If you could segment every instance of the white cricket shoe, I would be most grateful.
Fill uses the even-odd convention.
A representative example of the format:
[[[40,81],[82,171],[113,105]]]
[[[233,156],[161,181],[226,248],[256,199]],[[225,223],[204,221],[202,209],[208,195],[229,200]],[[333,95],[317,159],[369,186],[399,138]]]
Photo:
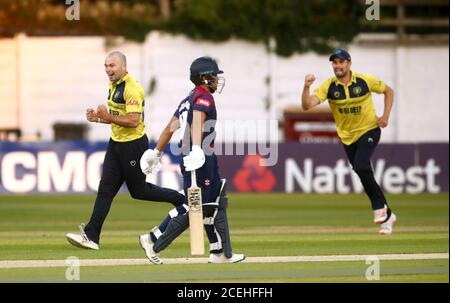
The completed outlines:
[[[140,235],[139,240],[141,246],[144,250],[147,257],[150,261],[152,263],[158,265],[163,264],[163,263],[159,257],[155,251],[154,253],[153,247],[154,243],[151,241],[150,236],[149,234],[142,234],[144,235]]]
[[[84,224],[79,224],[80,234],[67,233],[66,236],[69,243],[77,247],[82,248],[97,250],[99,250],[99,245],[88,238],[84,231]]]
[[[388,209],[386,204],[384,207],[385,208],[374,210],[374,223],[376,224],[380,224],[387,219],[388,213]]]
[[[389,219],[385,222],[380,225],[379,234],[382,235],[391,235],[393,231],[393,226],[397,219],[396,215],[393,213],[391,213],[391,215]]]
[[[244,260],[246,256],[243,254],[233,254],[231,258],[227,258],[223,253],[219,254],[210,254],[208,263],[236,263]]]

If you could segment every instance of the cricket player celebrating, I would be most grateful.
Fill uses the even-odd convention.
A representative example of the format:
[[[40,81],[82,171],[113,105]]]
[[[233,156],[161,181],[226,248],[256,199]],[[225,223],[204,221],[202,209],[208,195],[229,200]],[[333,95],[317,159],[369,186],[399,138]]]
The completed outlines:
[[[209,57],[200,57],[193,61],[190,67],[190,79],[196,86],[179,105],[170,121],[163,131],[154,150],[148,149],[141,158],[141,168],[144,173],[153,173],[157,170],[162,152],[176,130],[181,129],[181,137],[180,146],[184,156],[182,165],[180,165],[183,178],[184,193],[187,193],[194,176],[201,191],[203,214],[203,222],[210,244],[209,263],[236,263],[245,259],[244,254],[233,254],[231,244],[226,210],[228,202],[225,186],[225,180],[220,179],[217,160],[214,150],[215,124],[217,116],[215,103],[212,93],[216,92],[220,93],[224,85],[224,78],[217,75],[223,73],[218,67],[216,61]],[[157,254],[164,249],[179,235],[188,228],[190,223],[189,218],[187,200],[184,205],[173,209],[159,227],[155,227],[151,232],[140,236],[140,243],[150,261],[155,264],[163,264]]]
[[[113,199],[125,181],[131,196],[135,199],[164,202],[169,202],[176,206],[182,205],[185,196],[174,190],[159,187],[145,181],[146,177],[139,168],[139,159],[148,147],[148,139],[146,134],[143,115],[144,107],[144,91],[140,84],[127,72],[126,57],[122,52],[114,51],[105,58],[105,70],[110,80],[108,98],[109,112],[105,105],[99,105],[97,110],[90,108],[85,112],[88,122],[110,124],[112,133],[105,156],[101,178],[93,211],[89,222],[86,226],[80,225],[80,234],[69,233],[66,235],[68,242],[77,247],[98,250],[102,226],[111,206]]]
[[[315,76],[311,74],[306,75],[301,101],[303,109],[307,110],[327,100],[335,120],[338,134],[344,146],[346,154],[353,169],[359,177],[366,193],[370,199],[374,215],[374,222],[380,225],[379,234],[383,235],[392,234],[396,216],[390,209],[383,193],[374,176],[371,163],[371,157],[380,139],[381,129],[387,127],[393,102],[393,91],[387,84],[371,75],[356,73],[351,70],[351,58],[349,53],[342,49],[337,49],[330,57],[335,76],[323,82],[310,96],[310,87],[315,80]],[[377,117],[371,94],[373,92],[384,95],[384,112],[381,117]]]

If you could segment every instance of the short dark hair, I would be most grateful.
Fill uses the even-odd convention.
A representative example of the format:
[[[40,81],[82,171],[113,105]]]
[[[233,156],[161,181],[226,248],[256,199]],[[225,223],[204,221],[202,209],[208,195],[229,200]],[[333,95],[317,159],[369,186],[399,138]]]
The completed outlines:
[[[120,60],[126,67],[127,63],[126,56],[121,52],[119,51],[113,51],[109,53],[107,57],[115,56],[119,57]]]

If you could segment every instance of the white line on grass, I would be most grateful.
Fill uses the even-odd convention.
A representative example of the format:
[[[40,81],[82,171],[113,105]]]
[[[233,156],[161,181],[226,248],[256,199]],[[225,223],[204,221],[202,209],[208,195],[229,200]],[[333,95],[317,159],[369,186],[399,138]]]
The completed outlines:
[[[325,262],[348,261],[363,261],[370,257],[376,257],[380,260],[420,260],[443,259],[449,259],[449,253],[428,253],[426,254],[393,254],[371,255],[339,255],[317,256],[278,256],[256,257],[247,257],[242,263],[266,263],[289,262]],[[34,268],[57,267],[67,267],[66,260],[9,260],[7,261],[0,261],[0,269],[11,268]],[[80,266],[113,266],[136,265],[150,265],[149,259],[80,259]],[[197,257],[199,258],[162,258],[164,264],[203,264],[208,262],[208,258]]]

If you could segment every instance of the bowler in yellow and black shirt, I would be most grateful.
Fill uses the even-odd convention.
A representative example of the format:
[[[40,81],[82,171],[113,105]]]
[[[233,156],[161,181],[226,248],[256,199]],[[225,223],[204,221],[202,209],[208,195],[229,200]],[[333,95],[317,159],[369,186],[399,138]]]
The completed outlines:
[[[125,55],[115,50],[107,56],[105,62],[105,70],[110,80],[107,104],[109,109],[104,105],[99,105],[96,111],[90,107],[86,112],[86,117],[89,122],[111,124],[111,135],[104,161],[102,174],[94,207],[89,223],[84,227],[80,226],[81,234],[67,234],[67,238],[70,243],[78,247],[94,249],[99,249],[100,234],[103,223],[108,213],[113,200],[125,180],[131,196],[135,199],[154,201],[171,202],[175,207],[183,204],[185,196],[174,190],[159,187],[145,181],[146,177],[141,171],[139,163],[141,156],[148,148],[149,143],[146,134],[144,122],[144,91],[141,86],[127,71]]]
[[[374,213],[374,222],[380,225],[379,234],[391,234],[397,216],[391,212],[384,195],[374,176],[370,159],[380,139],[381,129],[387,126],[393,102],[393,90],[386,84],[374,76],[355,72],[351,70],[351,58],[349,53],[342,49],[338,49],[328,58],[332,63],[333,70],[335,75],[324,82],[310,95],[310,87],[315,80],[315,76],[311,74],[306,75],[304,87],[302,94],[302,108],[307,110],[327,100],[335,121],[338,135],[344,145],[345,151],[354,171],[358,174],[366,193],[370,199]],[[372,98],[372,92],[385,95],[384,102],[384,111],[382,117],[377,117],[376,111]]]

